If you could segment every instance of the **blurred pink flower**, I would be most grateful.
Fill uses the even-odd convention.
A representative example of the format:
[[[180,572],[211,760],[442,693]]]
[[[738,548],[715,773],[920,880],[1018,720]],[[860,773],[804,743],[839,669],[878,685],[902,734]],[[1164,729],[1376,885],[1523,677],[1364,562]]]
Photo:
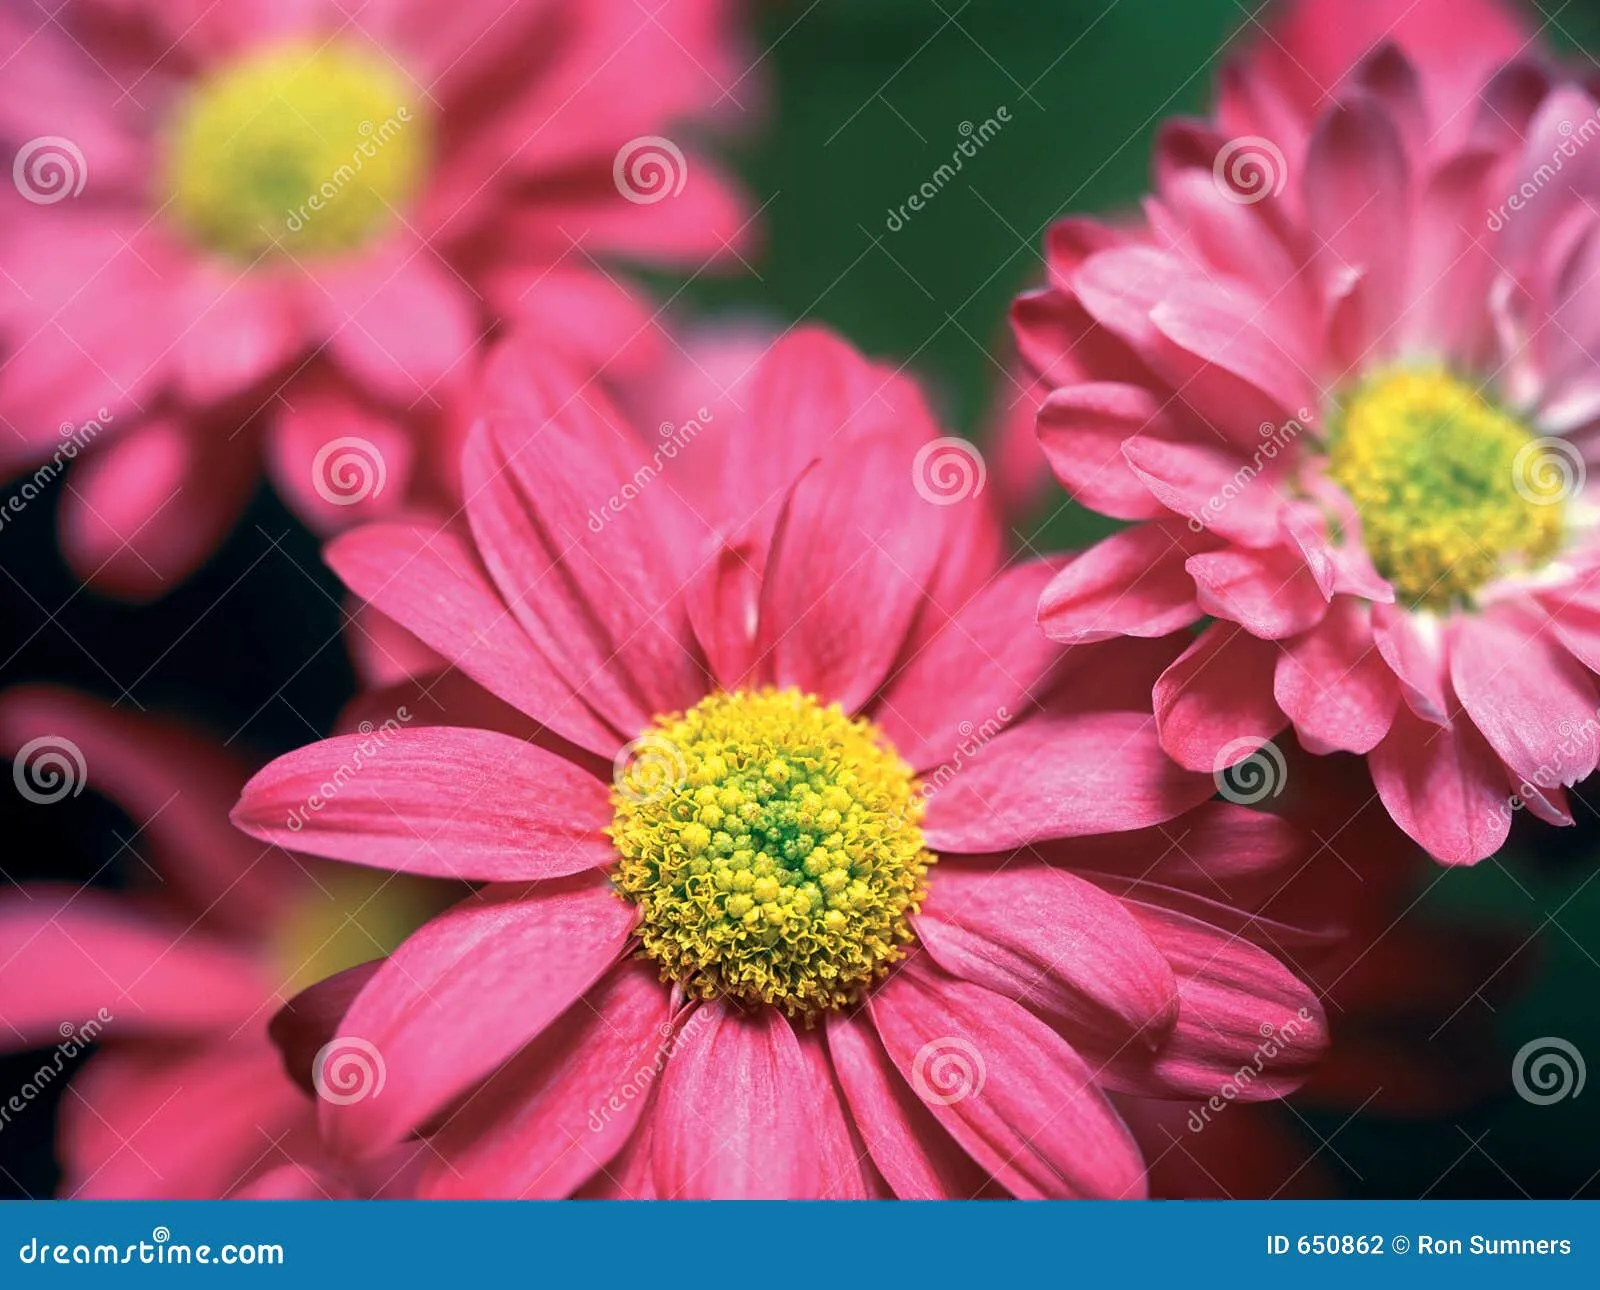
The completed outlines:
[[[1135,524],[1081,555],[1045,591],[1039,620],[1061,642],[1163,635],[1214,619],[1154,687],[1163,746],[1187,768],[1210,770],[1238,761],[1291,725],[1308,751],[1363,753],[1389,814],[1441,862],[1475,862],[1498,848],[1517,809],[1570,824],[1563,788],[1591,773],[1600,754],[1600,551],[1587,472],[1600,426],[1600,375],[1594,363],[1600,187],[1600,104],[1531,64],[1506,65],[1444,129],[1454,99],[1427,91],[1438,77],[1385,43],[1360,64],[1316,118],[1301,160],[1201,125],[1167,133],[1144,226],[1128,231],[1068,220],[1050,233],[1051,286],[1018,301],[1013,314],[1024,354],[1056,389],[1041,410],[1039,436],[1060,479],[1083,505]],[[1241,141],[1257,149],[1253,178],[1233,169]],[[1479,62],[1516,50],[1485,40]]]
[[[672,0],[643,9],[629,0],[382,1],[352,8],[331,0],[204,2],[200,0],[86,0],[69,7],[11,4],[0,15],[0,127],[16,180],[0,199],[0,331],[7,353],[0,379],[0,474],[87,453],[62,502],[62,539],[72,567],[110,591],[136,598],[156,594],[198,566],[233,524],[265,463],[290,505],[322,531],[454,496],[460,430],[451,421],[452,394],[470,374],[475,351],[500,320],[512,317],[582,363],[622,362],[654,341],[644,300],[603,267],[612,258],[693,265],[730,255],[746,240],[745,210],[728,182],[703,155],[662,135],[692,116],[731,115],[750,94],[727,0]]]
[[[549,383],[511,347],[490,362],[486,406],[466,450],[468,531],[384,522],[339,537],[328,558],[352,590],[447,660],[461,689],[444,725],[402,729],[302,827],[289,823],[295,805],[353,755],[346,736],[281,757],[247,784],[233,818],[254,837],[376,867],[485,884],[416,933],[327,1016],[384,1055],[384,1097],[320,1110],[329,1147],[360,1160],[424,1132],[430,1151],[419,1191],[434,1196],[1123,1196],[1144,1192],[1144,1164],[1108,1093],[1208,1097],[1250,1065],[1244,1099],[1277,1097],[1301,1081],[1324,1046],[1317,997],[1267,947],[1305,947],[1309,934],[1251,913],[1302,845],[1284,822],[1212,798],[1213,778],[1178,770],[1157,747],[1148,686],[1178,648],[1164,642],[1062,651],[1032,628],[1033,606],[1055,562],[1001,567],[1001,531],[973,478],[931,463],[930,445],[953,454],[912,385],[816,330],[778,341],[739,392],[740,414],[688,427],[682,408],[661,404],[639,426],[599,395]]]
[[[246,775],[217,744],[179,726],[122,712],[64,690],[31,686],[0,698],[0,753],[62,756],[55,766],[30,760],[41,785],[65,791],[64,773],[125,810],[137,830],[124,849],[137,880],[126,893],[34,882],[0,895],[0,1047],[15,1050],[59,1044],[62,1058],[96,1040],[102,1047],[73,1077],[62,1104],[59,1139],[62,1196],[90,1198],[214,1198],[232,1195],[367,1195],[405,1189],[411,1159],[405,1149],[354,1169],[327,1154],[317,1137],[313,1101],[287,1077],[267,1024],[286,998],[307,981],[384,952],[438,904],[415,880],[375,884],[365,872],[262,849],[229,827],[226,813]],[[149,891],[140,869],[160,884]],[[56,1075],[62,1062],[45,1059]]]

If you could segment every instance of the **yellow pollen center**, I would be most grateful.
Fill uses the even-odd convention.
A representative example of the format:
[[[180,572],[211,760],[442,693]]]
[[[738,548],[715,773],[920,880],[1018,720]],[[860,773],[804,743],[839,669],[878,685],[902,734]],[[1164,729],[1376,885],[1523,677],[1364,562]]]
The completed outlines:
[[[416,109],[412,87],[402,74],[378,52],[335,41],[319,45],[293,44],[268,47],[218,69],[196,85],[173,123],[166,152],[166,187],[178,219],[193,238],[207,248],[250,261],[268,251],[307,256],[349,252],[382,235],[418,187],[432,152],[429,134]]]
[[[1392,583],[1400,597],[1415,607],[1443,609],[1463,602],[1499,576],[1536,569],[1560,549],[1564,532],[1565,493],[1550,488],[1552,468],[1561,466],[1526,428],[1467,384],[1440,370],[1390,372],[1359,387],[1334,422],[1327,473],[1349,494],[1360,516],[1366,548],[1377,571]]]
[[[620,858],[614,881],[626,898],[640,905],[642,948],[659,963],[663,980],[680,980],[693,995],[767,1002],[808,1017],[856,1001],[914,939],[909,920],[921,903],[927,870],[936,858],[925,849],[920,825],[924,802],[911,769],[891,750],[871,723],[795,690],[765,689],[712,695],[684,713],[658,717],[617,773],[611,836]]]

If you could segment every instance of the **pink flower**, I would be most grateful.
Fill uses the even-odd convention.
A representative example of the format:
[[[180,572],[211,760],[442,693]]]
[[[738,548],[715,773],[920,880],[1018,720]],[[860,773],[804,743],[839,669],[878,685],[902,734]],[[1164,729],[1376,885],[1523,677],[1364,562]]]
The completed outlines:
[[[328,1155],[315,1134],[314,1102],[288,1079],[267,1027],[276,1008],[305,981],[384,951],[438,904],[415,882],[375,883],[361,871],[261,850],[228,826],[226,812],[245,776],[216,743],[169,723],[122,713],[67,691],[43,687],[13,690],[0,701],[0,752],[19,758],[17,771],[42,797],[58,801],[87,785],[125,810],[136,830],[118,858],[160,880],[160,891],[117,892],[36,882],[0,896],[0,1046],[10,1049],[57,1047],[40,1058],[52,1081],[92,1042],[102,1047],[71,1079],[58,1132],[63,1196],[91,1198],[215,1198],[230,1195],[367,1195],[404,1189],[411,1152],[403,1150],[354,1169]],[[360,1055],[332,1054],[327,1080],[347,1082]]]
[[[17,180],[0,199],[0,335],[8,351],[0,380],[0,472],[11,475],[87,455],[63,501],[62,538],[73,567],[118,594],[147,597],[189,573],[213,550],[251,495],[263,457],[278,487],[306,521],[326,532],[412,504],[452,500],[459,435],[450,410],[484,336],[511,317],[584,363],[621,362],[656,340],[642,299],[601,266],[610,257],[689,265],[731,254],[746,235],[741,203],[713,164],[664,135],[691,115],[734,111],[751,96],[725,0],[673,0],[644,9],[628,0],[461,3],[397,0],[371,4],[90,0],[71,6],[9,6],[0,19],[0,133]]]
[[[1061,651],[1032,628],[1033,607],[1054,562],[1004,566],[987,496],[963,478],[914,387],[822,333],[804,329],[773,346],[724,418],[713,386],[630,420],[591,388],[551,385],[511,347],[490,363],[483,418],[466,445],[467,530],[380,523],[336,539],[328,559],[353,591],[450,662],[458,688],[448,724],[397,730],[355,768],[356,742],[337,737],[280,758],[247,784],[233,818],[255,837],[373,866],[484,884],[402,944],[337,1014],[337,1032],[369,1042],[387,1063],[383,1097],[320,1110],[329,1147],[357,1160],[425,1133],[429,1151],[420,1194],[439,1196],[1124,1196],[1144,1191],[1144,1165],[1108,1093],[1211,1097],[1247,1063],[1244,1099],[1277,1096],[1301,1080],[1323,1045],[1318,1000],[1265,946],[1306,947],[1304,935],[1255,912],[1299,846],[1286,824],[1212,798],[1213,778],[1178,769],[1159,750],[1146,696],[1174,648],[1165,643]],[[298,829],[290,813],[324,782],[339,786]]]
[[[1160,679],[1153,694],[1164,748],[1190,769],[1222,768],[1291,726],[1308,751],[1363,753],[1389,814],[1441,862],[1475,862],[1500,846],[1516,808],[1570,824],[1563,788],[1593,771],[1600,742],[1594,667],[1600,663],[1600,564],[1585,473],[1600,420],[1600,383],[1592,357],[1599,241],[1591,195],[1600,192],[1597,104],[1579,88],[1553,87],[1533,65],[1509,64],[1450,123],[1438,118],[1441,101],[1397,45],[1379,45],[1316,117],[1301,159],[1263,184],[1240,184],[1236,144],[1215,128],[1190,127],[1166,136],[1145,225],[1117,232],[1080,220],[1057,225],[1050,237],[1051,286],[1019,301],[1013,314],[1024,353],[1056,387],[1039,416],[1039,437],[1059,477],[1082,504],[1133,524],[1080,556],[1049,586],[1039,608],[1045,631],[1062,642],[1160,636],[1214,619]],[[1247,64],[1240,86],[1264,90]],[[1447,124],[1463,142],[1442,147]]]

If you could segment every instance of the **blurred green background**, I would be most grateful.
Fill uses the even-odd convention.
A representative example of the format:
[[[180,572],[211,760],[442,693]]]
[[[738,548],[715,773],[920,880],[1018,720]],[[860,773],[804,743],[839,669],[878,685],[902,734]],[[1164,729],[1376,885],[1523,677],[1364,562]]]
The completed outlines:
[[[656,278],[655,286],[700,310],[827,322],[871,354],[911,364],[954,429],[978,434],[1005,379],[1005,312],[1012,295],[1039,279],[1041,235],[1052,220],[1069,211],[1108,213],[1133,206],[1145,185],[1151,141],[1162,117],[1202,109],[1224,44],[1263,7],[1259,0],[788,0],[760,5],[756,44],[771,96],[766,125],[729,150],[762,208],[766,242],[750,277]],[[339,644],[338,584],[322,570],[326,598],[308,596],[301,569],[320,569],[316,542],[264,491],[220,559],[163,603],[137,612],[77,591],[56,557],[48,507],[30,508],[0,554],[0,657],[11,657],[6,683],[49,678],[113,696],[127,686],[145,707],[195,714],[267,755],[307,741],[306,717],[325,730],[354,684]],[[1305,1110],[1287,1121],[1349,1194],[1388,1196],[1600,1196],[1600,1089],[1550,1106],[1531,1106],[1511,1094],[1508,1089],[1462,1116],[1413,1123]],[[1531,993],[1496,1016],[1508,1078],[1512,1053],[1530,1037],[1561,1035],[1600,1063],[1600,882],[1600,819],[1576,797],[1580,828],[1558,833],[1521,820],[1509,853],[1468,872],[1425,876],[1420,916],[1495,924],[1541,936],[1544,956]],[[101,805],[45,813],[0,793],[0,846],[9,875],[90,879],[121,821]],[[35,1114],[0,1136],[0,1194],[43,1194],[53,1185],[48,1117]],[[892,233],[885,220],[957,147],[963,122],[982,123],[1004,105],[1011,119],[925,208]],[[1551,43],[1600,50],[1600,14],[1593,5],[1547,3]],[[1102,530],[1099,522],[1054,503],[1026,535],[1038,547],[1075,545]],[[108,677],[73,641],[103,642],[116,662]],[[9,1087],[37,1065],[21,1058],[0,1072]]]

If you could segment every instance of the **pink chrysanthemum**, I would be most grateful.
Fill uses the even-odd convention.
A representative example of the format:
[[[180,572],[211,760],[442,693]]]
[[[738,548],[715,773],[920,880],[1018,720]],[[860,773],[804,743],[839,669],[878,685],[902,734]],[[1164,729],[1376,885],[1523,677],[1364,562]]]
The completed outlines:
[[[196,567],[228,529],[255,485],[261,458],[295,510],[323,531],[452,496],[458,441],[447,414],[476,347],[500,319],[517,318],[552,346],[600,363],[638,349],[650,332],[644,304],[601,265],[609,257],[693,264],[728,254],[744,237],[744,215],[728,184],[677,130],[689,114],[730,113],[749,92],[725,0],[672,0],[643,9],[629,0],[386,0],[372,4],[89,0],[72,5],[12,4],[0,16],[0,136],[15,180],[0,198],[0,333],[7,352],[0,376],[0,473],[88,455],[63,502],[62,540],[75,569],[123,595],[150,595]]]
[[[1222,128],[1184,123],[1164,135],[1145,224],[1115,231],[1078,220],[1057,226],[1050,238],[1051,287],[1017,302],[1014,320],[1026,355],[1057,387],[1040,413],[1039,436],[1059,477],[1084,505],[1135,524],[1080,556],[1045,591],[1039,617],[1053,639],[1071,642],[1163,635],[1214,619],[1154,687],[1163,746],[1186,767],[1209,770],[1232,764],[1291,725],[1307,750],[1363,753],[1392,818],[1442,862],[1473,862],[1495,851],[1519,808],[1570,824],[1563,789],[1594,770],[1600,737],[1594,669],[1600,665],[1600,549],[1586,474],[1600,425],[1600,379],[1592,354],[1600,248],[1600,149],[1584,150],[1600,129],[1598,104],[1578,87],[1552,87],[1538,66],[1511,62],[1469,101],[1375,36],[1373,53],[1337,85],[1300,137],[1293,114],[1272,112],[1279,58],[1243,62],[1229,81]],[[1514,54],[1510,39],[1484,48]]]
[[[482,688],[466,723],[398,730],[368,757],[339,737],[280,758],[248,784],[233,818],[255,837],[369,865],[484,883],[474,895],[421,929],[363,982],[337,1029],[382,1053],[388,1078],[382,1097],[321,1109],[330,1147],[355,1158],[427,1134],[422,1194],[468,1196],[1124,1196],[1144,1191],[1144,1164],[1108,1092],[1207,1097],[1249,1066],[1241,1097],[1274,1097],[1298,1082],[1323,1045],[1318,1000],[1262,943],[1303,944],[1290,929],[1250,912],[1298,844],[1283,822],[1212,798],[1213,778],[1178,769],[1157,747],[1147,687],[1175,651],[1165,643],[1062,651],[1033,628],[1032,611],[1052,564],[1000,565],[1000,534],[960,443],[942,439],[913,386],[819,332],[803,331],[775,345],[750,378],[737,415],[686,423],[714,394],[629,419],[591,391],[546,388],[509,348],[489,372],[485,411],[465,449],[468,532],[389,523],[345,534],[328,553],[347,585]]]
[[[276,1010],[300,985],[392,946],[438,903],[412,880],[378,884],[364,871],[263,851],[227,825],[227,811],[246,775],[216,743],[170,723],[121,713],[69,692],[40,687],[10,691],[0,703],[0,754],[18,757],[17,775],[35,798],[55,802],[87,786],[124,809],[135,829],[121,856],[139,873],[126,893],[35,882],[0,895],[0,1047],[11,1050],[58,1045],[33,1092],[42,1092],[90,1042],[101,1048],[73,1078],[63,1102],[58,1144],[62,1195],[83,1198],[217,1198],[225,1196],[352,1196],[404,1191],[412,1170],[405,1149],[354,1168],[328,1154],[315,1131],[314,1101],[288,1078],[267,1027]],[[323,1063],[330,1088],[348,1084],[362,1055],[346,1051]],[[147,891],[146,870],[161,884]]]

